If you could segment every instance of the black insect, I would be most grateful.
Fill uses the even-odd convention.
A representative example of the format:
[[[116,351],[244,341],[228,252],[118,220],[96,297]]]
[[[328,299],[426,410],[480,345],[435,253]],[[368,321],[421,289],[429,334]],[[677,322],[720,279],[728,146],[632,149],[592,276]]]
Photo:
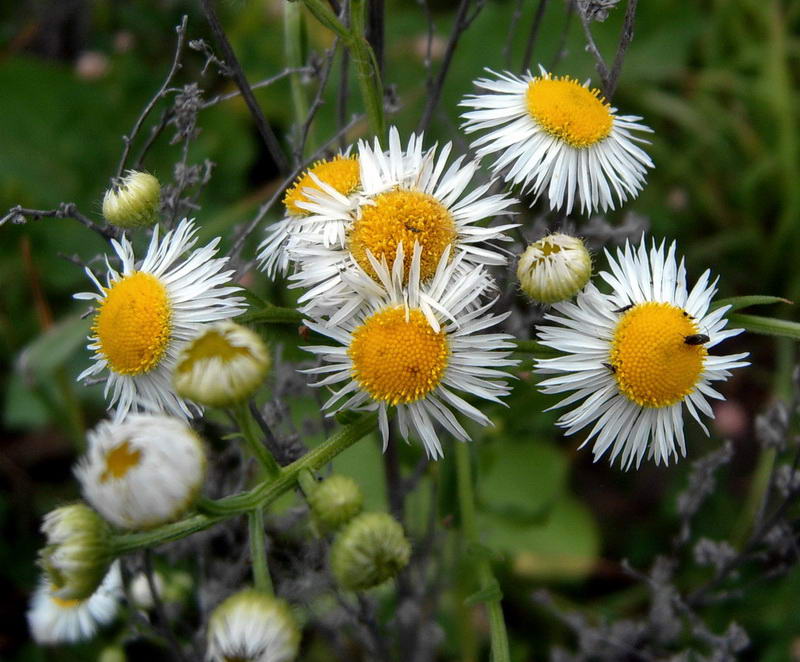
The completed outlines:
[[[612,373],[616,373],[616,367],[613,365],[609,363],[603,363],[602,365],[612,372]]]
[[[710,340],[709,336],[704,334],[694,334],[683,337],[685,344],[693,346],[702,345],[706,343]]]
[[[612,312],[617,313],[623,313],[633,307],[633,304],[628,304],[628,305],[618,308],[612,311]]]

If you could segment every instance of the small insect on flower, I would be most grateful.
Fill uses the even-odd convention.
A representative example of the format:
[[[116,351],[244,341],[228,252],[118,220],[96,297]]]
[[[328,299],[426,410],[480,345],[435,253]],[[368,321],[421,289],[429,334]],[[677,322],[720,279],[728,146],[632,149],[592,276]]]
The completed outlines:
[[[459,104],[471,109],[463,114],[465,132],[487,131],[471,144],[479,156],[496,155],[492,168],[512,184],[518,184],[538,197],[545,193],[552,210],[563,209],[570,214],[577,201],[583,214],[599,209],[605,210],[636,196],[643,187],[646,169],[653,167],[651,158],[635,144],[647,142],[632,132],[652,132],[649,128],[639,123],[640,117],[618,115],[597,89],[592,89],[567,76],[557,77],[540,67],[540,74],[535,77],[529,72],[521,77],[508,72],[498,74],[488,69],[494,77],[478,79],[475,84],[487,93],[468,96]]]
[[[100,627],[109,623],[116,617],[122,595],[122,584],[118,563],[115,562],[109,569],[100,585],[92,594],[82,599],[66,599],[58,597],[49,581],[44,577],[32,598],[27,614],[27,618],[32,638],[38,643],[44,645],[70,644],[91,639]]]
[[[594,440],[593,451],[596,460],[609,451],[612,462],[620,455],[622,467],[639,466],[645,454],[658,464],[686,454],[683,420],[683,407],[708,433],[699,415],[714,416],[707,398],[723,399],[710,383],[727,379],[735,368],[746,366],[747,354],[711,355],[710,350],[724,340],[741,333],[743,329],[725,329],[727,306],[710,310],[716,282],[710,284],[708,270],[688,292],[683,261],[676,262],[674,242],[665,253],[663,244],[647,249],[644,236],[636,249],[617,250],[616,259],[606,252],[611,271],[599,274],[614,290],[610,295],[603,294],[590,282],[573,303],[559,303],[545,318],[552,323],[538,327],[540,343],[566,353],[558,358],[537,360],[537,373],[551,376],[540,383],[540,389],[547,394],[572,393],[554,407],[565,407],[583,401],[557,422],[570,435],[592,424],[584,444]]]
[[[508,357],[513,346],[510,335],[502,333],[482,334],[483,330],[501,322],[509,313],[494,315],[489,312],[495,301],[480,304],[480,297],[494,285],[482,267],[462,271],[463,253],[450,260],[448,247],[442,255],[435,273],[427,285],[421,285],[421,246],[415,242],[408,281],[404,275],[405,254],[400,243],[391,272],[385,259],[380,262],[369,252],[372,268],[379,278],[380,284],[360,268],[346,281],[354,291],[354,304],[343,304],[342,309],[327,320],[320,318],[304,323],[311,329],[336,341],[338,346],[314,346],[305,348],[320,357],[325,364],[306,373],[325,376],[313,385],[318,387],[344,383],[323,406],[336,412],[343,410],[377,410],[384,446],[388,443],[388,409],[395,407],[401,436],[407,441],[412,434],[421,440],[429,456],[437,459],[444,453],[433,423],[439,424],[459,440],[468,441],[470,437],[453,414],[454,410],[483,425],[491,424],[487,415],[452,391],[458,390],[498,404],[509,392],[504,369],[518,363]]]
[[[297,657],[300,640],[300,631],[288,605],[282,600],[253,589],[245,589],[229,597],[214,610],[209,620],[207,636],[208,643],[207,658],[208,662],[230,662],[234,660],[244,662],[290,662]]]
[[[228,258],[215,258],[219,237],[200,249],[194,249],[184,261],[181,256],[196,244],[196,230],[194,222],[185,219],[159,241],[159,230],[155,227],[144,261],[136,264],[132,246],[124,235],[119,242],[111,240],[121,264],[120,272],[108,266],[107,285],[102,285],[87,268],[87,273],[100,291],[75,294],[74,298],[94,301],[98,307],[93,321],[88,349],[94,352],[94,364],[78,376],[80,380],[107,372],[105,395],[109,402],[109,408],[116,407],[115,420],[122,420],[129,411],[165,411],[177,416],[191,417],[194,410],[174,392],[171,381],[178,354],[185,342],[195,336],[201,324],[234,317],[245,311],[244,298],[234,295],[241,290],[231,284],[232,271],[222,271]]]
[[[132,414],[121,423],[104,421],[88,434],[88,450],[75,469],[76,476],[81,484],[84,496],[106,519],[117,526],[128,529],[143,529],[169,522],[178,517],[193,503],[205,479],[206,457],[202,441],[183,420],[159,415]]]

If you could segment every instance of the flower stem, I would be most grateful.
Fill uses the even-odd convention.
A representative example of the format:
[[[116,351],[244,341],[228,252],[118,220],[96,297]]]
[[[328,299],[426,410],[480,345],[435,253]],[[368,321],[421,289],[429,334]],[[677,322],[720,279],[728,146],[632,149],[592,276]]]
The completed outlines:
[[[509,662],[510,658],[508,640],[501,604],[502,595],[493,574],[489,560],[480,547],[478,536],[474,496],[469,448],[466,443],[455,443],[456,455],[458,494],[462,533],[468,549],[478,548],[476,564],[480,586],[479,594],[483,596],[481,601],[485,602],[489,618],[492,658],[492,662]]]
[[[300,75],[298,70],[303,67],[303,62],[301,44],[302,12],[300,4],[296,2],[283,2],[284,42],[287,67],[294,70],[290,77],[290,83],[295,123],[297,145],[299,149],[303,124],[305,123],[308,110],[308,106]],[[314,128],[309,126],[309,138],[305,147],[309,148],[314,142],[311,132]],[[302,160],[304,154],[296,155]]]
[[[274,593],[267,563],[265,540],[264,515],[263,508],[258,507],[248,512],[250,552],[251,557],[252,571],[255,587],[259,590],[269,594]]]
[[[258,508],[264,508],[295,486],[299,475],[303,470],[316,471],[373,430],[377,424],[377,412],[363,415],[351,424],[343,427],[323,443],[296,461],[282,468],[275,479],[268,477],[249,491],[210,502],[214,506],[203,513],[197,513],[182,520],[147,531],[116,535],[113,541],[114,552],[118,555],[142,548],[149,547],[180,539],[210,527],[233,516]]]
[[[248,447],[258,461],[269,477],[274,478],[280,474],[280,467],[267,447],[264,445],[248,407],[247,402],[243,400],[234,404],[232,408],[233,415],[240,429],[240,431]]]

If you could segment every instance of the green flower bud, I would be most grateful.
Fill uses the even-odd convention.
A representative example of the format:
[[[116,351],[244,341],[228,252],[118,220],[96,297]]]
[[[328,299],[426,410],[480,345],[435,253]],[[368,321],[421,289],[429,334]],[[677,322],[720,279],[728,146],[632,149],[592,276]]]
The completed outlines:
[[[47,538],[47,544],[40,552],[40,564],[48,576],[52,589],[52,595],[63,600],[82,600],[91,596],[103,580],[113,559],[111,549],[109,526],[96,512],[84,504],[79,503],[58,508],[45,516],[41,529]]]
[[[147,173],[130,170],[106,192],[103,201],[103,214],[108,223],[124,229],[148,227],[157,221],[161,194],[160,184],[157,178]]]
[[[98,658],[98,662],[126,662],[127,658],[123,648],[116,646],[109,646],[102,650]]]
[[[223,321],[205,326],[195,338],[184,347],[178,359],[173,376],[174,385],[179,395],[203,405],[215,407],[225,407],[246,399],[263,383],[271,363],[271,358],[264,343],[256,333],[245,327],[230,321]]]
[[[336,474],[315,485],[308,497],[314,523],[320,532],[326,532],[335,530],[355,517],[361,510],[363,503],[363,495],[359,486],[352,478],[342,475]]]
[[[576,237],[560,233],[554,233],[530,244],[520,257],[517,267],[517,276],[523,291],[534,301],[550,304],[569,299],[576,295],[589,281],[592,270],[591,257],[582,240]]]
[[[374,587],[395,576],[409,561],[411,550],[410,542],[406,539],[402,526],[393,517],[386,513],[363,513],[352,520],[337,534],[331,549],[330,563],[334,577],[343,588],[350,590],[363,590]]]
[[[290,662],[297,657],[300,640],[300,631],[289,607],[284,601],[254,589],[245,589],[229,597],[216,608],[210,617],[207,636],[208,642],[207,659],[211,662],[229,662],[233,660],[245,660],[249,662]]]

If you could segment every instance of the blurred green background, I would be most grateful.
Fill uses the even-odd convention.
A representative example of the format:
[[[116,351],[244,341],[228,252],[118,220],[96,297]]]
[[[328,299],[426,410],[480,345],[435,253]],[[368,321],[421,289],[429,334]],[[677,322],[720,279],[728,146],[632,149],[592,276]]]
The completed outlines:
[[[720,295],[771,294],[796,300],[800,295],[799,3],[774,0],[651,0],[639,4],[636,31],[613,103],[624,113],[641,115],[655,131],[649,151],[657,165],[641,197],[607,218],[618,226],[629,211],[649,218],[655,235],[678,239],[692,280],[708,267],[720,276]],[[572,635],[529,600],[533,588],[553,587],[566,601],[597,615],[620,616],[640,608],[645,595],[620,571],[620,558],[646,568],[676,532],[674,496],[685,484],[689,463],[624,473],[592,460],[553,428],[554,415],[512,416],[508,412],[537,412],[554,403],[536,393],[527,364],[507,409],[493,409],[494,429],[476,432],[482,521],[487,543],[498,552],[515,660],[542,659],[550,644],[569,644]],[[180,0],[30,2],[3,3],[0,18],[0,215],[15,204],[46,210],[68,200],[98,221],[102,194],[115,171],[125,134],[163,79],[173,56],[175,27],[183,13],[189,14],[189,37],[213,41],[195,3]],[[83,442],[83,431],[104,415],[101,388],[75,385],[74,379],[86,365],[84,307],[70,296],[90,287],[80,268],[59,254],[88,260],[105,249],[102,240],[72,220],[48,219],[0,228],[0,594],[0,660],[93,660],[104,642],[45,653],[28,644],[23,610],[34,581],[39,517],[52,507],[78,495],[70,467]],[[727,343],[726,351],[751,351],[754,365],[722,386],[728,400],[718,405],[716,426],[709,440],[689,424],[689,458],[695,459],[730,437],[738,452],[698,522],[704,536],[722,539],[742,525],[742,508],[759,459],[751,428],[754,415],[774,398],[787,396],[795,347],[750,334]],[[190,163],[215,162],[214,176],[198,200],[204,239],[221,233],[226,241],[280,183],[243,103],[236,98],[200,112],[200,137],[191,145]],[[518,70],[536,3],[526,1],[507,56],[504,51],[515,2],[489,1],[460,42],[428,140],[457,140],[457,103],[485,67]],[[742,623],[752,638],[751,660],[787,660],[800,649],[800,570],[776,582],[755,584],[745,599],[719,608],[709,617],[721,631],[732,617]],[[395,86],[400,109],[388,120],[407,132],[415,128],[424,102],[426,24],[421,6],[410,0],[389,0],[386,6],[386,84]],[[274,76],[284,65],[280,0],[234,0],[219,4],[223,23],[251,82]],[[563,2],[549,2],[532,61],[551,67],[568,27],[556,73],[596,78],[576,16],[569,19]],[[374,506],[383,504],[384,487],[373,468],[380,459],[375,445],[363,444],[340,458],[341,468],[361,480]],[[285,138],[292,123],[289,83],[285,80],[255,93],[276,132]],[[204,56],[189,50],[175,86],[198,80],[206,98],[235,89],[212,66],[203,75]],[[145,167],[167,183],[181,146],[169,144],[169,129],[146,158]],[[434,70],[439,66],[457,2],[430,2],[437,31],[433,44]],[[312,135],[318,143],[334,132],[337,65]],[[619,35],[622,9],[593,27],[600,49],[611,59]],[[441,659],[461,659],[459,640],[474,635],[458,619],[442,621],[447,635]],[[318,51],[330,45],[330,36],[307,16],[304,46]],[[249,274],[247,284],[278,303],[292,300],[282,287],[270,288],[261,276]],[[789,305],[771,308],[767,314],[797,320],[796,311]],[[423,527],[426,503],[414,503],[409,506]],[[413,467],[420,449],[403,449],[402,460]],[[361,109],[354,85],[347,112]],[[316,405],[298,398],[296,417]],[[349,138],[359,138],[367,127],[357,126]]]

